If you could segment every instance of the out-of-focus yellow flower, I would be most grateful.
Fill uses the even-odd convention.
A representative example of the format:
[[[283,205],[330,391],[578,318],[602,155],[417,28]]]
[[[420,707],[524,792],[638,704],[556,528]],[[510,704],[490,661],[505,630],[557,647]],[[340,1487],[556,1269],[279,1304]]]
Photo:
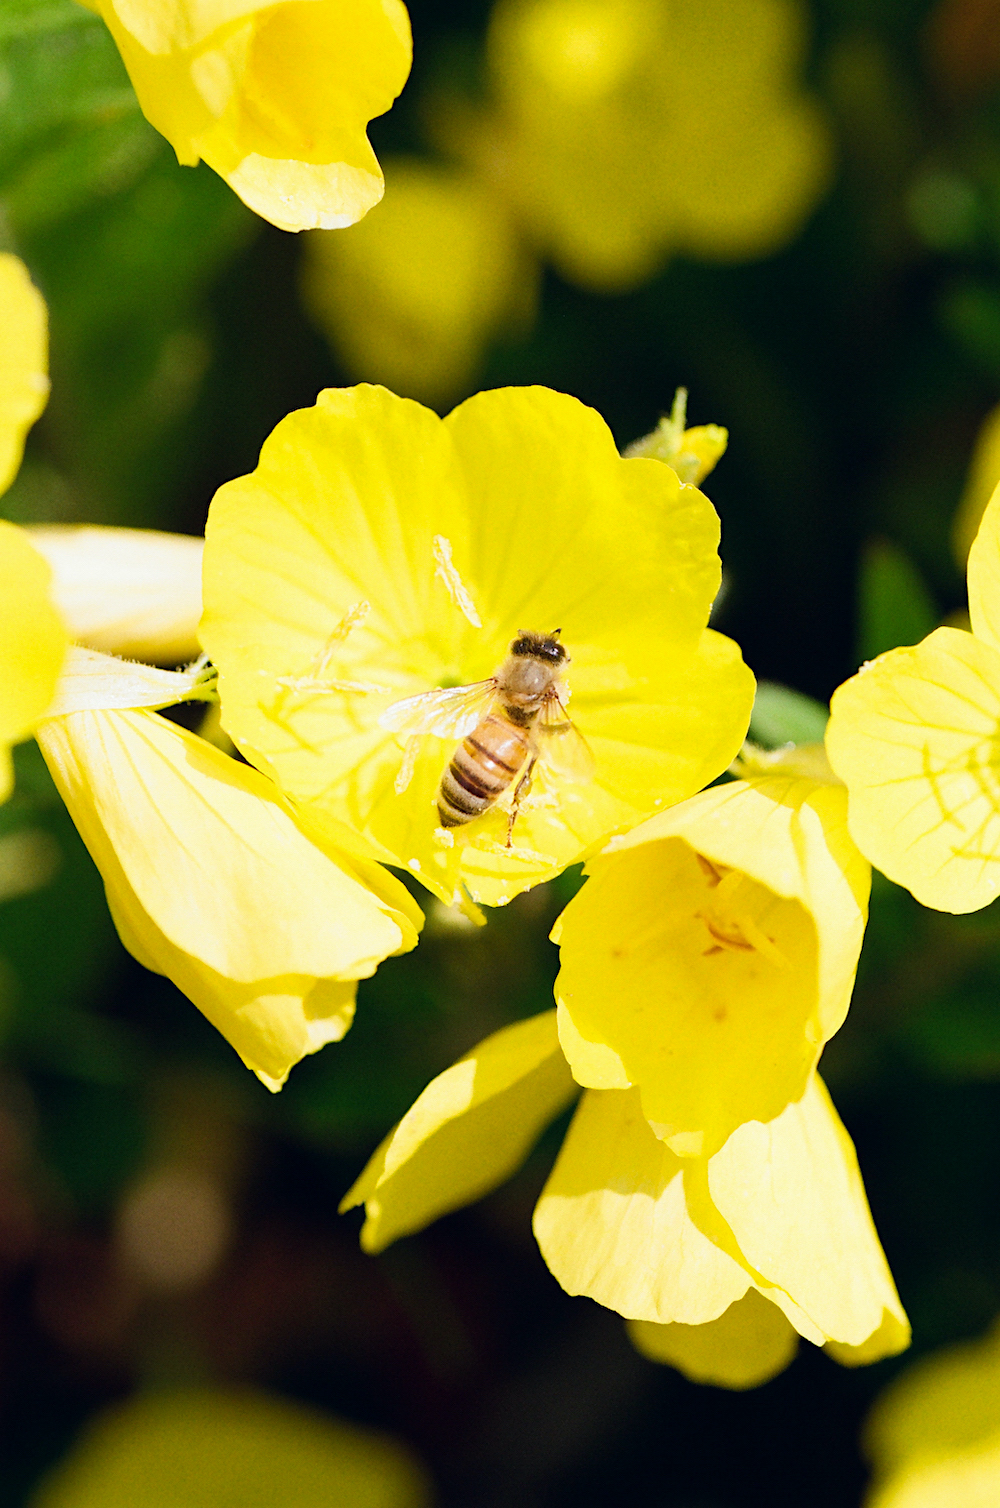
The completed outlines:
[[[307,305],[353,375],[365,375],[397,391],[433,404],[450,400],[466,386],[488,341],[501,330],[526,322],[533,312],[537,274],[517,239],[501,202],[477,179],[461,170],[404,159],[385,164],[389,192],[378,210],[349,232],[315,232],[307,238],[304,284]]]
[[[1000,480],[1000,405],[985,418],[977,437],[962,498],[953,524],[953,543],[955,555],[961,567],[966,566],[972,543],[978,531],[987,506]]]
[[[193,661],[199,653],[197,629],[201,613],[201,564],[204,540],[160,531],[90,526],[35,526],[28,531],[31,542],[53,569],[53,598],[74,640],[88,647],[155,663],[173,665]]]
[[[366,134],[367,122],[388,110],[405,83],[412,60],[408,13],[400,0],[168,0],[154,5],[143,0],[82,0],[103,17],[117,43],[146,118],[172,143],[181,164],[195,165],[201,158],[218,172],[250,208],[284,230],[343,227],[359,220],[381,197],[384,180]]]
[[[1000,1328],[996,1327],[979,1341],[952,1346],[917,1362],[888,1387],[876,1403],[867,1423],[865,1443],[875,1471],[874,1487],[866,1501],[867,1508],[994,1508],[1000,1500]]]
[[[7,800],[13,785],[12,746],[30,736],[53,697],[69,643],[66,628],[52,600],[51,569],[28,540],[26,532],[0,519],[0,801]]]
[[[494,10],[487,44],[495,106],[492,114],[466,126],[465,154],[509,203],[531,240],[569,279],[586,287],[615,292],[641,283],[673,252],[711,259],[740,260],[770,254],[792,237],[825,187],[830,174],[830,137],[822,115],[799,81],[804,16],[796,0],[501,0]]]
[[[825,1043],[839,1029],[847,1012],[866,922],[871,870],[847,834],[847,791],[804,749],[748,766],[749,778],[712,788],[645,822],[588,863],[589,881],[564,911],[553,932],[563,960],[556,986],[562,1044],[578,1082],[597,1089],[640,1089],[644,1114],[671,1148],[681,1155],[712,1154],[746,1121],[772,1121],[790,1103],[800,1099]]]
[[[378,867],[322,851],[302,834],[288,805],[266,778],[150,710],[121,710],[161,706],[198,695],[197,673],[158,671],[75,649],[48,715],[35,733],[53,778],[105,882],[110,910],[125,945],[144,966],[169,976],[229,1041],[268,1088],[277,1089],[301,1057],[344,1035],[353,1018],[356,981],[373,973],[381,959],[415,945],[421,915],[402,885]]]
[[[243,1508],[272,1508],[277,1501],[291,1508],[429,1508],[431,1493],[423,1470],[408,1451],[393,1439],[280,1398],[249,1389],[196,1389],[173,1392],[150,1392],[96,1416],[67,1456],[46,1478],[31,1501],[31,1508],[126,1508],[216,1508],[226,1502]]]
[[[20,465],[26,433],[44,409],[49,390],[47,371],[47,311],[41,295],[32,283],[26,267],[17,257],[9,253],[0,253],[0,325],[4,333],[0,347],[0,494],[8,488]]]
[[[849,789],[849,829],[860,850],[881,870],[927,906],[961,914],[989,904],[1000,892],[1000,539],[1000,493],[994,493],[968,557],[968,584],[971,631],[940,627],[914,647],[893,649],[867,664],[834,694],[826,739],[831,764]]]
[[[407,867],[446,902],[464,885],[475,899],[495,905],[563,869],[615,833],[698,789],[730,763],[747,724],[754,683],[733,642],[704,627],[720,578],[717,517],[707,499],[655,460],[622,460],[602,419],[575,400],[542,388],[490,390],[461,405],[446,420],[381,388],[324,391],[314,408],[288,415],[265,443],[256,473],[223,486],[213,501],[207,533],[202,643],[219,669],[224,726],[246,757],[277,779],[307,826],[342,844],[351,829],[370,857]],[[506,848],[508,814],[499,806],[450,833],[439,828],[436,792],[463,733],[406,737],[386,731],[380,720],[400,698],[489,680],[521,630],[558,630],[569,655],[570,712],[595,758],[593,779],[563,778],[540,769]]]
[[[639,1348],[698,1379],[735,1387],[755,1386],[775,1373],[794,1355],[796,1332],[851,1365],[894,1352],[908,1343],[908,1327],[873,1228],[852,1146],[814,1069],[821,1049],[846,1013],[865,922],[869,872],[846,833],[846,793],[831,778],[818,749],[764,755],[747,779],[704,792],[616,841],[589,866],[590,878],[554,929],[562,954],[556,1010],[496,1033],[430,1085],[375,1154],[342,1205],[365,1204],[364,1246],[373,1252],[499,1184],[580,1084],[587,1089],[535,1213],[534,1231],[547,1264],[567,1292],[586,1295],[634,1321]]]
[[[695,1376],[727,1386],[751,1386],[765,1380],[794,1355],[793,1329],[849,1365],[872,1361],[907,1345],[908,1327],[872,1224],[853,1148],[817,1075],[812,1074],[801,1097],[772,1121],[744,1123],[713,1157],[680,1158],[653,1132],[635,1090],[587,1090],[535,1212],[534,1230],[547,1265],[569,1294],[583,1294],[643,1325],[635,1333],[641,1348]],[[523,1159],[542,1127],[562,1109],[573,1090],[552,1011],[494,1034],[430,1084],[371,1160],[340,1207],[366,1206],[362,1243],[372,1253],[498,1185]],[[763,1316],[744,1297],[753,1289],[777,1307],[784,1319]],[[687,1329],[708,1326],[692,1345]]]

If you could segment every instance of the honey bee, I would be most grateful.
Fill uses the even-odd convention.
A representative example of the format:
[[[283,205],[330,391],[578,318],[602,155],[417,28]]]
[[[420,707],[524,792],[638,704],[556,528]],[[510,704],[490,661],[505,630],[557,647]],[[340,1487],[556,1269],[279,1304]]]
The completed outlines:
[[[588,745],[567,715],[562,677],[570,660],[556,630],[548,634],[521,630],[510,645],[507,656],[494,675],[481,682],[419,694],[393,703],[379,720],[381,727],[407,735],[432,734],[461,740],[440,782],[437,799],[440,825],[446,829],[465,825],[489,811],[516,781],[510,806],[506,844],[511,848],[514,825],[522,799],[528,791],[536,765],[540,762],[562,780],[587,781],[593,776],[593,760]]]

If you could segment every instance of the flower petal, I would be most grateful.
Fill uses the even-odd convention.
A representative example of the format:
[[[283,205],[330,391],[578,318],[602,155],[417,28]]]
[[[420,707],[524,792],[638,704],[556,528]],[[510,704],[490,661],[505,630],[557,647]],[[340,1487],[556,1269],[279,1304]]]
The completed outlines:
[[[583,1095],[555,1166],[535,1210],[533,1226],[545,1262],[561,1285],[569,1294],[584,1294],[630,1319],[698,1325],[716,1319],[748,1290],[752,1278],[742,1265],[705,1234],[692,1214],[685,1163],[654,1135],[642,1114],[637,1091],[589,1091]]]
[[[0,494],[9,487],[20,465],[26,433],[45,407],[49,390],[47,371],[48,340],[46,307],[41,295],[32,283],[26,267],[17,257],[9,253],[0,253],[0,325],[4,331],[0,347]]]
[[[67,631],[52,601],[51,571],[23,531],[7,521],[0,521],[0,801],[7,799],[14,781],[9,747],[28,737],[52,700],[68,647]]]
[[[364,870],[317,849],[302,833],[267,779],[184,730],[149,712],[79,712],[43,720],[37,735],[50,770],[105,881],[111,907],[127,944],[145,964],[172,977],[229,1039],[246,1062],[271,1084],[281,1083],[294,1061],[343,1033],[349,1023],[352,991],[341,987],[372,973],[384,956],[414,946],[420,914],[401,884],[382,873],[374,890],[364,883]]]
[[[423,1228],[437,1217],[481,1197],[509,1177],[523,1161],[540,1132],[570,1100],[575,1089],[558,1044],[553,1010],[497,1031],[431,1083],[379,1148],[341,1204],[342,1212],[364,1202],[366,1214],[361,1240],[365,1250],[376,1253],[401,1236]]]
[[[925,905],[952,912],[970,912],[988,904],[1000,891],[1000,653],[990,645],[963,631],[942,627],[914,647],[890,651],[866,666],[834,694],[826,742],[831,764],[849,789],[849,830],[859,849],[889,877],[907,888]]]
[[[767,1125],[754,1121],[740,1127],[707,1165],[711,1199],[733,1234],[747,1262],[765,1279],[787,1294],[828,1338],[856,1348],[882,1331],[882,1355],[893,1354],[909,1345],[909,1328],[873,1225],[853,1146],[818,1075],[814,1075],[803,1098]],[[885,1318],[895,1321],[883,1329]]]
[[[864,930],[870,872],[846,832],[846,793],[841,786],[782,772],[715,787],[643,823],[588,864],[589,881],[565,910],[553,933],[561,948],[561,969],[556,986],[562,1043],[578,1081],[599,1089],[639,1084],[645,1115],[678,1152],[710,1155],[746,1120],[771,1120],[802,1093],[823,1046],[846,1015]]]
[[[630,1338],[639,1351],[653,1361],[672,1365],[691,1381],[740,1391],[762,1385],[785,1369],[795,1357],[800,1337],[780,1309],[752,1287],[716,1320],[700,1325],[656,1325],[643,1321],[631,1321],[627,1327]]]
[[[400,0],[262,0],[181,0],[151,9],[132,0],[101,0],[100,9],[122,54],[145,115],[173,145],[181,162],[192,164],[202,158],[224,177],[249,207],[285,230],[345,226],[362,217],[382,195],[382,176],[365,132],[366,123],[389,108],[408,76],[412,53],[408,15]]]
[[[53,568],[53,596],[73,638],[89,648],[168,665],[191,661],[198,655],[197,627],[201,614],[201,563],[204,540],[160,531],[88,526],[40,526],[27,530],[32,543]]]
[[[1000,546],[1000,486],[992,492],[969,552],[967,569],[969,613],[973,633],[985,643],[1000,651]]]

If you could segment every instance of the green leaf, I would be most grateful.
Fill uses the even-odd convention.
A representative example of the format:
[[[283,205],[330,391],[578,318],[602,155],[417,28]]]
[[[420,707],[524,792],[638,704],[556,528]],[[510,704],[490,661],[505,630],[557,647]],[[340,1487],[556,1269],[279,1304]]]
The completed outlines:
[[[858,659],[862,661],[870,660],[889,649],[916,644],[937,626],[940,615],[916,567],[898,546],[886,540],[875,540],[867,546],[862,557],[859,581]]]
[[[763,681],[758,683],[750,725],[749,736],[752,741],[765,748],[774,748],[789,744],[809,744],[823,741],[828,715],[828,709],[810,697],[775,683]]]

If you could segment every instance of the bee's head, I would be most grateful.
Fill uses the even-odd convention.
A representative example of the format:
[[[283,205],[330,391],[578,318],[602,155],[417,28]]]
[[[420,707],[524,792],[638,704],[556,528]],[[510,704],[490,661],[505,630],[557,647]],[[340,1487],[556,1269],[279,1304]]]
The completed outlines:
[[[556,629],[549,634],[545,634],[519,629],[518,635],[510,646],[510,654],[517,657],[533,658],[554,665],[560,665],[566,662],[568,658],[566,649],[559,641],[560,629]]]

